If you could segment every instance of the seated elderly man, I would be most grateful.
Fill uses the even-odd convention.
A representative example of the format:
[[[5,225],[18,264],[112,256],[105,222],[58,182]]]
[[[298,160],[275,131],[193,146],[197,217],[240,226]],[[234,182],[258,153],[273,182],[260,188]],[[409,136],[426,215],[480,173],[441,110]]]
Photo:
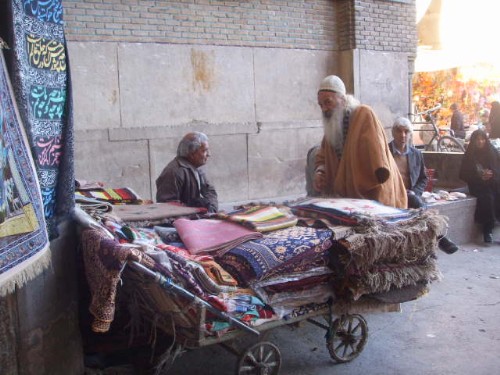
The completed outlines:
[[[392,128],[392,133],[393,139],[389,144],[389,148],[393,156],[404,182],[407,194],[409,208],[419,208],[424,205],[421,198],[427,183],[427,177],[425,171],[423,156],[420,151],[411,145],[412,131],[412,125],[409,119],[402,117],[398,117],[395,121]]]
[[[177,151],[177,156],[165,167],[156,181],[157,192],[156,197],[156,202],[167,202],[176,201],[192,207],[205,207],[209,213],[217,212],[218,208],[218,197],[215,189],[209,182],[205,174],[199,167],[205,165],[210,154],[209,149],[208,138],[204,133],[198,132],[190,132],[183,137],[178,146]]]
[[[411,145],[412,133],[413,129],[410,120],[404,117],[400,117],[395,120],[392,129],[393,140],[389,144],[389,148],[393,156],[402,177],[407,193],[409,208],[419,208],[425,206],[421,198],[427,183],[427,177],[425,173],[425,167],[422,152]],[[439,239],[439,248],[445,252],[451,254],[457,251],[458,247],[450,240],[444,236]]]

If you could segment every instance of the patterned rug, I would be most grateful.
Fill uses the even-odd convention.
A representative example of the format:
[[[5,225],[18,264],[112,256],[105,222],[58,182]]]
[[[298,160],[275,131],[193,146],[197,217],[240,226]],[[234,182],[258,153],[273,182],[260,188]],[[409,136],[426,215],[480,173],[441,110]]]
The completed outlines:
[[[43,200],[45,220],[50,239],[57,237],[57,223],[68,217],[74,206],[73,128],[72,115],[71,84],[65,38],[64,33],[62,0],[39,1],[35,0],[13,0],[0,5],[0,10],[4,15],[9,34],[4,40],[10,48],[6,53],[12,84],[21,119],[24,126],[35,164]]]
[[[50,254],[48,250],[48,238],[45,224],[42,199],[34,165],[13,96],[2,51],[0,48],[0,123],[2,136],[0,142],[0,290],[0,296],[11,292],[40,273],[50,263]]]
[[[247,285],[254,280],[260,280],[277,275],[281,275],[293,272],[303,272],[315,266],[324,266],[328,260],[328,250],[332,245],[332,232],[328,229],[321,229],[296,226],[266,233],[263,238],[242,243],[229,251],[224,255],[217,258],[218,263],[225,269],[242,285]]]
[[[393,224],[411,219],[418,213],[414,210],[405,210],[387,206],[373,200],[345,198],[313,198],[300,201],[291,205],[293,211],[297,216],[318,219],[326,219],[335,225],[357,225],[364,222],[381,221]]]

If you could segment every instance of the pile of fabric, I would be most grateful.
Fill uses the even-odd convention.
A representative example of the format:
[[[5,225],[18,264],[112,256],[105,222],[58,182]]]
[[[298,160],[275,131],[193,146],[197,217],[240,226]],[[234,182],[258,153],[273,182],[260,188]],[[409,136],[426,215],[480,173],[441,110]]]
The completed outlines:
[[[123,271],[128,261],[135,261],[162,275],[212,306],[249,325],[255,326],[277,318],[271,307],[263,302],[252,290],[241,287],[235,279],[218,264],[210,253],[223,252],[245,241],[262,237],[262,233],[256,232],[232,222],[217,219],[187,218],[198,211],[186,212],[187,207],[182,211],[191,215],[181,216],[178,209],[167,210],[163,207],[164,219],[172,219],[173,226],[134,227],[114,213],[116,206],[106,206],[96,211],[96,202],[87,201],[78,205],[77,218],[81,228],[80,238],[85,273],[91,296],[90,312],[94,318],[91,329],[96,332],[107,332],[114,317],[116,297]],[[198,313],[194,307],[186,307],[186,302],[178,298],[165,298],[159,288],[150,287],[149,294],[139,289],[133,299],[150,302],[155,299],[155,309],[149,311],[161,311],[173,314],[176,326],[183,328],[198,329]],[[219,335],[233,328],[228,322],[209,315],[204,322],[205,335]]]
[[[417,298],[427,292],[430,283],[440,279],[440,273],[437,266],[435,251],[439,237],[446,233],[447,221],[445,217],[432,210],[402,210],[384,206],[374,201],[347,199],[317,199],[299,203],[292,207],[295,212],[329,222],[332,226],[336,223],[348,224],[353,223],[353,232],[334,242],[330,252],[329,266],[334,271],[335,279],[333,284],[336,297],[347,301],[358,300],[361,296],[368,295],[385,301],[402,302]]]
[[[80,184],[76,184],[75,194],[77,198],[89,198],[113,204],[141,204],[145,202],[137,193],[130,188],[126,187],[120,188],[107,188],[92,184]]]
[[[439,279],[435,255],[438,237],[447,227],[443,217],[432,211],[401,210],[384,206],[374,201],[341,199],[316,199],[298,201],[288,207],[268,205],[252,205],[241,207],[232,212],[209,215],[184,216],[175,209],[155,210],[155,218],[161,220],[161,213],[171,221],[140,228],[132,223],[144,222],[143,212],[138,214],[141,220],[128,209],[118,209],[113,205],[108,213],[87,208],[90,217],[82,218],[82,244],[88,281],[93,293],[91,311],[96,319],[94,328],[102,332],[110,323],[118,278],[127,260],[137,261],[170,279],[217,309],[253,326],[272,320],[295,316],[321,307],[328,301],[354,301],[364,296],[373,296],[391,303],[414,299],[426,292],[429,282]],[[162,307],[148,310],[168,312],[174,316],[175,325],[192,331],[198,329],[197,314],[192,307],[185,306],[175,298],[166,298],[157,293],[153,299],[162,303]],[[203,331],[208,335],[219,335],[231,329],[230,324],[208,314]],[[147,294],[139,290],[137,298],[145,299]],[[82,217],[86,208],[82,205]]]

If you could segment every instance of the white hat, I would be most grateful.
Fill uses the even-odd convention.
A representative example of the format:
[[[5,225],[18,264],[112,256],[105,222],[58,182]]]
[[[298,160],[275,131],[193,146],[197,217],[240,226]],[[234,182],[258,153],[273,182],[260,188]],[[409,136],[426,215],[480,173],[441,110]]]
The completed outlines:
[[[334,75],[330,75],[330,76],[325,77],[322,81],[320,85],[319,91],[332,91],[344,95],[346,94],[346,90],[345,86],[343,82],[339,77]]]

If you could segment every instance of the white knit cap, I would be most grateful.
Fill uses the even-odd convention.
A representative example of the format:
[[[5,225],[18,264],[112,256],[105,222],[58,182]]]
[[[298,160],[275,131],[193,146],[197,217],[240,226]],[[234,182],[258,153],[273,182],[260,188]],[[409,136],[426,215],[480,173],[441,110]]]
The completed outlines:
[[[344,95],[346,94],[346,90],[345,86],[343,82],[339,77],[334,75],[330,75],[330,76],[325,77],[322,81],[320,85],[319,91],[332,91]]]

